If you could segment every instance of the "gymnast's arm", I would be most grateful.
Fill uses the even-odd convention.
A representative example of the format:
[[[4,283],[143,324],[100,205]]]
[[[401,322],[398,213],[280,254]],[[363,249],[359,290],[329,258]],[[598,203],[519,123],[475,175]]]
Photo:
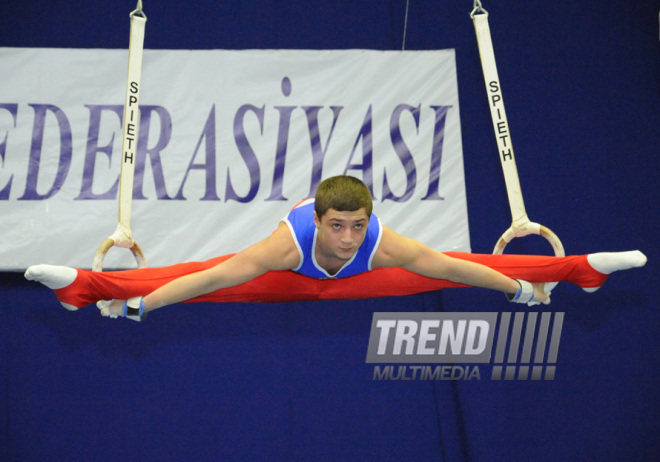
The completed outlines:
[[[373,260],[372,267],[383,267],[400,266],[408,270],[421,275],[437,279],[443,279],[475,287],[497,290],[510,294],[515,294],[519,288],[518,282],[484,265],[464,260],[456,259],[434,250],[419,242],[400,235],[383,225],[383,232],[380,243]],[[542,289],[543,284],[534,284],[534,301],[543,302],[547,298]]]
[[[235,286],[253,279],[271,270],[286,270],[295,268],[299,263],[300,257],[288,227],[285,223],[280,223],[276,231],[270,236],[238,253],[231,258],[209,269],[187,275],[170,282],[144,297],[145,309],[150,310],[180,302],[224,288]]]

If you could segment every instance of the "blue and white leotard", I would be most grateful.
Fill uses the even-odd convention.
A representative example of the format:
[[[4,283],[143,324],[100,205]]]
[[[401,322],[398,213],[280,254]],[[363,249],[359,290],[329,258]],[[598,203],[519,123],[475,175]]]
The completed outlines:
[[[332,275],[318,265],[314,252],[318,231],[314,222],[314,199],[309,199],[302,202],[290,211],[286,217],[282,219],[289,227],[300,255],[300,265],[292,271],[317,279],[336,278],[343,278],[366,272],[371,270],[372,261],[378,247],[382,234],[382,226],[378,218],[372,214],[368,225],[364,241],[354,256],[339,269],[336,274]]]

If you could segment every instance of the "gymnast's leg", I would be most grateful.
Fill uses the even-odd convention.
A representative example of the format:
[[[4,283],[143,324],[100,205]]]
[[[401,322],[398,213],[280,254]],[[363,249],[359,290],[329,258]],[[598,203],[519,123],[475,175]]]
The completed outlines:
[[[201,262],[184,263],[160,268],[149,268],[119,271],[96,272],[62,266],[46,265],[36,265],[29,267],[25,274],[26,279],[40,282],[53,290],[61,304],[69,310],[76,310],[100,300],[124,299],[147,294],[176,278],[212,267],[233,256],[227,255]]]
[[[590,292],[597,290],[612,272],[644,266],[647,260],[645,255],[639,251],[628,251],[626,252],[605,252],[579,256],[558,257],[527,255],[506,255],[476,254],[456,252],[445,252],[450,256],[476,262],[492,268],[512,278],[521,279],[531,282],[557,282],[562,281],[571,282]]]
[[[464,285],[442,280],[435,280],[414,274],[398,268],[383,268],[337,281],[320,281],[288,271],[275,271],[243,284],[197,297],[188,301],[225,302],[229,301],[276,302],[347,298],[366,298],[395,295],[403,295]],[[132,297],[147,295],[156,289],[176,278],[212,267],[232,256],[228,255],[201,262],[184,263],[161,268],[150,268],[111,272],[95,272],[60,266],[44,265],[31,266],[25,273],[26,279],[40,282],[53,290],[61,304],[69,310],[75,310],[100,300],[125,300]],[[647,259],[640,251],[632,251],[564,257],[474,254],[447,251],[447,255],[484,264],[510,277],[535,282],[549,282],[566,281],[574,283],[588,291],[597,290],[612,272],[643,266]]]
[[[552,283],[562,281],[571,282],[590,292],[597,290],[612,272],[643,266],[646,262],[646,257],[639,250],[630,252],[600,253],[578,256],[561,257],[545,256],[476,254],[457,252],[444,252],[449,256],[475,262],[489,267],[509,277],[525,280],[532,283]],[[347,282],[322,284],[319,298],[326,299],[367,298],[406,295],[449,288],[466,287],[466,285],[445,280],[424,277],[398,267],[380,268],[342,280]]]

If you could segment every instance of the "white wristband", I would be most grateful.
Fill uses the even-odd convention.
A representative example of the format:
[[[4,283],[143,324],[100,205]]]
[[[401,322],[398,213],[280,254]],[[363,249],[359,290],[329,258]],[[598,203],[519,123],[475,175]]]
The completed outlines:
[[[123,311],[122,316],[132,320],[140,322],[144,320],[147,316],[147,312],[145,309],[145,305],[142,297],[134,297],[125,301],[123,307]]]
[[[527,282],[527,281],[515,279],[518,283],[520,287],[516,294],[507,294],[507,298],[512,302],[519,303],[528,303],[532,301],[534,297],[534,289],[531,283]]]

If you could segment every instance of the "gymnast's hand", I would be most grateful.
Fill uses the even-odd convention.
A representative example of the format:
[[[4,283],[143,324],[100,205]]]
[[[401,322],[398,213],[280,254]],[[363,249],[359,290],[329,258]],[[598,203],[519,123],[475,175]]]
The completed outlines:
[[[550,296],[550,292],[545,292],[546,283],[531,283],[534,290],[534,296],[533,300],[528,303],[528,306],[532,306],[541,304],[547,305],[551,303]]]
[[[97,306],[101,311],[101,315],[113,318],[121,317],[123,313],[123,306],[126,300],[114,299],[112,300],[104,300],[97,302]]]

